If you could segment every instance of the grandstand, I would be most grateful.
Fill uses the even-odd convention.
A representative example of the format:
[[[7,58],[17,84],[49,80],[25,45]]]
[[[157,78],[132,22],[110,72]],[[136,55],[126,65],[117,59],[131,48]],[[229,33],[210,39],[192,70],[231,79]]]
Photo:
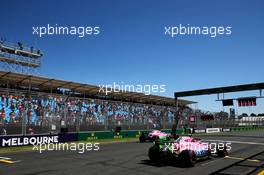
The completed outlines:
[[[0,71],[0,92],[1,96],[0,101],[0,116],[1,114],[0,122],[2,127],[6,128],[8,134],[44,133],[59,132],[62,126],[70,131],[106,130],[114,129],[116,126],[120,126],[124,129],[141,129],[164,128],[171,128],[174,121],[174,115],[176,111],[175,104],[175,100],[171,98],[132,92],[113,92],[106,96],[105,94],[100,92],[98,86],[91,85],[72,82],[37,76],[11,72]],[[194,103],[191,101],[183,100],[179,100],[178,105],[180,109],[189,109],[186,105]]]
[[[171,98],[132,92],[112,92],[106,96],[104,92],[100,92],[100,87],[92,85],[85,84],[32,75],[4,71],[0,71],[0,127],[5,129],[8,134],[22,134],[57,133],[66,128],[69,132],[112,130],[119,126],[123,129],[136,130],[160,128],[169,129],[175,124],[175,118],[179,117],[178,127],[192,127],[196,128],[219,127],[229,127],[255,125],[263,125],[264,121],[263,117],[259,118],[253,117],[240,119],[230,118],[228,113],[224,112],[212,112],[187,107],[195,102],[179,99],[175,103],[175,99]],[[195,117],[195,122],[190,121],[191,116]]]

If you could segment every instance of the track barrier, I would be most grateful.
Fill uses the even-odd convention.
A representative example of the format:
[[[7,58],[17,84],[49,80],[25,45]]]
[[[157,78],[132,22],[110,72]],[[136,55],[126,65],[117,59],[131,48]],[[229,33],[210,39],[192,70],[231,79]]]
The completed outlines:
[[[7,147],[24,146],[33,145],[39,143],[43,144],[47,143],[60,143],[80,141],[86,141],[99,140],[112,139],[114,140],[130,138],[138,138],[141,134],[143,132],[147,134],[153,130],[129,130],[127,131],[122,131],[118,132],[112,131],[94,131],[74,133],[47,134],[31,135],[16,135],[4,136],[0,136],[0,147]],[[214,128],[198,129],[194,129],[194,133],[205,133],[226,132],[230,132],[251,131],[263,129],[264,129],[264,126],[260,127],[256,127],[252,126],[254,127],[248,127],[226,128]],[[177,129],[176,134],[182,135],[183,134],[189,134],[189,132],[186,132],[186,129]],[[160,130],[167,133],[171,133],[171,129],[163,129],[165,130]]]

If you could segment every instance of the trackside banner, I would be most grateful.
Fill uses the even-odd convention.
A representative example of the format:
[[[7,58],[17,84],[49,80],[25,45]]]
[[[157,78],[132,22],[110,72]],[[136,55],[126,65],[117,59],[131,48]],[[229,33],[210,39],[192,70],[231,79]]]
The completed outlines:
[[[207,128],[206,131],[206,133],[214,133],[221,132],[221,128]]]
[[[55,143],[59,143],[59,135],[34,135],[30,136],[0,136],[0,147],[7,147],[22,146],[31,145],[44,144]]]
[[[195,129],[194,132],[197,133],[205,133],[207,131],[204,129]]]
[[[223,128],[222,131],[225,132],[230,132],[232,130],[229,128]]]

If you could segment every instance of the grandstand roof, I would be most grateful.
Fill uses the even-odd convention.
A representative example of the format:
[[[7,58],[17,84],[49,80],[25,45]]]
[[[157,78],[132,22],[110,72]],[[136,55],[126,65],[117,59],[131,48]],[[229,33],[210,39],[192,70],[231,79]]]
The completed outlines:
[[[20,86],[27,87],[36,88],[40,91],[56,93],[56,89],[61,88],[68,89],[74,92],[83,94],[87,97],[101,98],[102,99],[116,100],[141,103],[161,105],[166,105],[175,106],[175,99],[167,97],[152,95],[146,95],[142,93],[130,92],[111,92],[106,96],[104,92],[99,92],[100,89],[99,86],[85,84],[68,81],[60,80],[38,76],[10,72],[0,71],[0,82],[15,86],[16,87]],[[187,105],[195,102],[184,100],[179,100],[178,103],[180,105]],[[8,87],[11,88],[11,86]]]

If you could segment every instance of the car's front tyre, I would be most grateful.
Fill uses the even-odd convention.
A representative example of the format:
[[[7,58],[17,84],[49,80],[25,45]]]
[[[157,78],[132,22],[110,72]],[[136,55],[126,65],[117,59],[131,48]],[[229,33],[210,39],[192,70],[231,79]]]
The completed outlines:
[[[221,150],[217,149],[216,151],[216,155],[219,157],[224,157],[228,155],[228,153],[225,147],[223,150]]]

